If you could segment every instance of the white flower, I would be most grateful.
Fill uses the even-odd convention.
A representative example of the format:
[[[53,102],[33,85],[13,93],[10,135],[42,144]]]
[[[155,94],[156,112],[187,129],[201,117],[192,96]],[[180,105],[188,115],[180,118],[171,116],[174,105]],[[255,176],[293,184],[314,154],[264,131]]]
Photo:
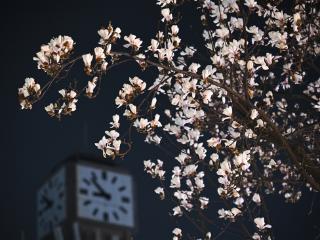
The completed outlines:
[[[120,126],[119,119],[120,119],[119,115],[115,114],[117,115],[113,115],[113,120],[114,121],[110,122],[111,128],[113,128],[118,129]]]
[[[96,86],[96,83],[98,79],[98,77],[94,77],[91,81],[88,81],[88,84],[86,88],[86,92],[87,96],[90,96],[88,97],[92,96],[93,93]]]
[[[91,63],[93,59],[93,55],[89,54],[84,54],[86,55],[82,55],[82,57],[85,67],[89,68],[91,67]]]
[[[121,142],[121,140],[113,140],[112,143],[115,150],[118,151],[120,150]]]
[[[104,135],[103,138],[97,143],[94,144],[96,145],[98,149],[103,150],[104,148],[109,142]]]
[[[192,57],[197,50],[192,46],[187,46],[180,54],[182,55],[180,56],[185,56]]]
[[[274,56],[272,54],[268,53],[266,53],[266,56],[264,60],[266,64],[270,66],[273,62]]]
[[[234,202],[234,204],[238,206],[239,207],[243,205],[244,201],[245,200],[241,197],[237,198]]]
[[[117,131],[113,130],[109,131],[105,131],[106,135],[110,137],[110,138],[114,140],[118,138],[120,135]]]
[[[232,115],[232,106],[230,106],[228,107],[223,110],[223,114],[227,116],[227,118],[223,118],[223,120],[230,118]]]
[[[128,35],[130,36],[126,36],[125,35],[124,40],[128,42],[128,44],[125,44],[124,47],[129,48],[130,46],[136,50],[137,50],[141,47],[142,41],[141,42],[140,38],[136,38],[136,36],[132,34]]]
[[[213,65],[208,65],[202,72],[202,77],[203,79],[207,79],[209,77],[214,73],[216,72],[216,69],[211,66]]]
[[[190,72],[195,73],[197,73],[198,70],[201,65],[197,63],[193,63],[188,67],[190,68],[188,68]]]
[[[259,56],[255,58],[255,62],[257,65],[261,65],[262,69],[265,70],[269,70],[269,68],[266,63],[265,60],[266,60],[265,57],[261,56]]]
[[[158,115],[157,113],[154,118],[155,119],[150,122],[150,126],[153,128],[160,127],[162,126],[161,122],[159,121],[160,117],[159,113]]]
[[[104,60],[106,56],[105,56],[103,48],[99,47],[95,47],[97,48],[94,48],[95,56],[96,60],[99,61]]]
[[[242,167],[240,168],[244,171],[246,170],[250,167],[250,163],[247,162],[250,160],[250,150],[247,150],[243,152],[236,156],[235,155],[234,162],[237,167]]]
[[[253,8],[257,7],[257,2],[254,0],[245,0],[245,5],[249,7],[249,8]]]
[[[137,115],[137,109],[135,105],[133,104],[129,104],[129,109],[126,109],[123,115],[123,116],[127,116],[129,118],[135,118]]]
[[[253,72],[254,68],[254,64],[253,61],[249,60],[247,63],[247,68],[249,72]]]
[[[159,6],[164,7],[167,5],[171,3],[175,4],[176,2],[176,0],[158,0],[157,3],[157,5],[161,5]]]
[[[161,200],[163,200],[165,197],[164,189],[161,187],[157,187],[154,191],[155,193],[159,195]]]
[[[211,138],[208,140],[207,141],[209,147],[216,147],[221,144],[221,142],[220,138],[212,138],[214,137]]]
[[[150,51],[155,52],[157,51],[159,44],[159,42],[157,40],[153,39],[151,39],[151,44],[148,48]]]
[[[175,215],[180,216],[183,214],[183,213],[180,207],[181,206],[177,206],[172,209],[173,211],[173,216],[177,216]]]
[[[139,129],[141,130],[145,130],[149,124],[149,123],[148,119],[143,118],[139,118],[141,119],[137,119],[134,123],[134,126]]]
[[[301,16],[299,12],[298,12],[294,14],[293,17],[293,28],[295,32],[298,32],[299,29],[297,28],[300,26],[301,22]]]
[[[261,199],[259,194],[258,193],[254,193],[253,197],[252,198],[253,202],[254,202],[258,204],[262,203],[261,202]]]
[[[268,33],[270,40],[271,45],[274,46],[275,46],[281,50],[285,50],[288,49],[287,42],[287,32],[282,33],[273,31],[272,31]]]
[[[234,29],[232,28],[238,29],[242,29],[243,27],[243,20],[244,19],[240,18],[231,17],[230,22],[231,28]]]
[[[230,33],[228,29],[227,28],[222,26],[222,28],[216,30],[216,33],[218,37],[223,39],[229,36],[229,32]]]
[[[153,98],[151,102],[150,107],[151,109],[155,109],[156,104],[157,100],[157,98]]]
[[[195,151],[195,152],[198,156],[200,160],[203,160],[206,156],[206,154],[207,150],[203,147],[203,143],[199,143],[198,145],[197,143],[197,147]]]
[[[52,103],[50,104],[49,105],[45,107],[45,111],[48,112],[49,115],[54,114],[55,110],[54,106]]]
[[[235,217],[240,214],[241,214],[242,211],[237,208],[233,208],[232,207],[231,212],[233,215]]]
[[[211,153],[210,159],[210,163],[209,161],[210,165],[213,165],[213,163],[217,162],[218,158],[219,160],[219,155],[215,153],[213,153],[212,155]]]
[[[224,160],[220,165],[220,167],[217,172],[217,174],[221,176],[225,176],[232,172],[231,170],[231,166],[229,161],[228,160]]]
[[[107,40],[111,37],[112,33],[112,31],[110,31],[107,29],[100,29],[98,32],[98,34],[103,40]]]
[[[209,203],[209,199],[205,197],[200,197],[199,199],[200,203],[200,207],[201,209],[205,209]]]
[[[265,124],[262,119],[258,119],[257,122],[257,123],[256,127],[261,128],[259,127],[264,127],[265,125]]]
[[[171,232],[176,236],[181,237],[182,235],[182,230],[180,228],[176,228]]]
[[[177,25],[172,25],[171,27],[171,31],[173,35],[177,35],[179,31],[179,29]]]
[[[256,119],[258,115],[259,115],[257,110],[256,109],[252,109],[250,117],[252,120]]]
[[[189,164],[191,165],[187,165],[184,169],[183,174],[183,176],[190,176],[196,173],[197,168],[198,166],[194,164]]]
[[[252,237],[253,240],[261,240],[261,236],[257,233],[254,233]]]
[[[176,175],[172,175],[170,188],[179,188],[181,187],[180,178],[180,177]]]
[[[101,70],[105,72],[107,70],[108,62],[104,61],[101,65]]]
[[[265,229],[267,228],[271,228],[271,225],[268,224],[266,225],[263,217],[259,218],[255,218],[254,220],[254,224],[255,222],[256,226],[260,231]]]
[[[195,180],[196,188],[200,190],[202,190],[205,186],[204,182],[202,178],[198,177],[199,173],[196,178],[193,180]]]
[[[253,34],[253,38],[251,40],[252,44],[254,44],[254,42],[260,42],[263,38],[264,32],[261,30],[256,26],[250,26],[248,29],[246,26],[246,31]]]
[[[203,97],[203,101],[205,104],[209,104],[207,103],[211,102],[211,96],[213,95],[213,91],[211,90],[205,90],[205,91],[201,93],[202,99]]]
[[[169,8],[165,8],[161,10],[161,13],[163,17],[162,20],[163,22],[166,21],[168,22],[172,20],[173,18],[172,13],[171,15],[170,10]]]
[[[144,90],[145,90],[146,86],[146,84],[143,80],[136,76],[132,78],[129,78],[129,80],[133,87],[137,89],[140,92]]]

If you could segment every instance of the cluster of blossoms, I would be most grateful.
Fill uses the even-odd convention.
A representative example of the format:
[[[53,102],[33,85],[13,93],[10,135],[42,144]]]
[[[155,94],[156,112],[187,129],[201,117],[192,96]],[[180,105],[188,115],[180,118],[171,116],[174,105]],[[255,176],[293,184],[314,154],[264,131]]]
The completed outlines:
[[[113,120],[110,124],[112,129],[111,131],[105,131],[106,136],[102,136],[104,137],[97,143],[95,143],[96,147],[102,151],[104,157],[110,157],[114,159],[120,152],[121,142],[120,138],[119,140],[120,133],[116,130],[120,128],[119,118],[120,120],[119,115],[115,114],[117,115],[113,115]]]
[[[74,47],[74,42],[72,38],[68,36],[61,36],[61,35],[56,38],[51,39],[51,40],[48,44],[44,45],[42,45],[40,50],[33,59],[37,62],[38,66],[38,69],[40,69],[47,73],[47,74],[52,76],[56,74],[61,68],[62,63],[67,59],[68,59]]]
[[[256,240],[271,239],[271,224],[265,221],[265,197],[274,194],[281,194],[286,202],[297,203],[305,190],[320,191],[320,152],[319,99],[320,95],[319,70],[314,62],[319,60],[320,12],[314,0],[292,2],[288,11],[274,1],[262,3],[252,0],[239,1],[233,0],[212,1],[208,0],[192,0],[200,13],[200,23],[203,28],[201,39],[192,46],[180,38],[181,31],[178,25],[184,22],[178,20],[177,10],[188,4],[177,0],[158,0],[157,4],[161,7],[161,21],[164,31],[159,30],[143,51],[142,40],[133,34],[120,38],[121,30],[110,25],[98,31],[100,38],[98,47],[94,48],[94,53],[83,54],[79,59],[83,61],[85,74],[91,78],[82,90],[60,91],[63,101],[45,108],[52,117],[70,113],[76,109],[77,98],[82,92],[91,99],[97,94],[96,87],[108,69],[128,60],[138,63],[142,70],[153,67],[159,74],[154,80],[143,80],[136,75],[123,85],[115,99],[115,104],[121,114],[112,116],[111,128],[96,145],[106,157],[122,157],[128,152],[120,152],[121,144],[126,143],[130,148],[132,139],[121,140],[120,123],[122,115],[130,124],[130,128],[145,135],[145,142],[165,148],[170,141],[179,150],[174,153],[174,164],[159,160],[155,163],[150,160],[144,161],[144,170],[161,184],[153,191],[162,199],[171,199],[174,203],[172,217],[186,217],[191,214],[202,221],[201,227],[194,223],[201,231],[202,239],[215,239],[221,228],[215,228],[209,218],[219,222],[228,229],[230,222],[241,222],[245,236]],[[40,86],[28,80],[19,93],[22,108],[31,108],[34,96],[40,95]],[[182,230],[176,227],[173,231],[173,240],[182,239]],[[130,52],[113,51],[115,45]],[[51,63],[44,70],[54,68],[57,62]],[[214,198],[224,203],[223,207],[215,203]],[[65,67],[74,65],[72,59]],[[205,45],[196,48],[202,40]],[[217,214],[212,214],[209,209],[213,209]],[[157,102],[161,99],[162,108]]]
[[[37,100],[40,97],[41,93],[41,88],[39,84],[35,82],[36,81],[32,78],[26,78],[23,87],[18,89],[18,91],[19,101],[22,109],[31,109],[32,107],[33,102]]]
[[[100,149],[103,153],[104,158],[105,157],[109,157],[114,158],[120,151],[121,140],[119,138],[120,134],[116,131],[114,130],[110,130],[112,131],[105,131],[106,136],[102,136],[104,137],[97,143],[94,144],[98,147],[96,148]]]
[[[56,103],[52,103],[45,107],[45,109],[50,116],[60,118],[62,114],[63,115],[69,115],[76,110],[76,104],[78,100],[76,97],[77,97],[77,93],[75,91],[71,90],[62,89],[58,92],[61,96],[61,100],[60,98]]]
[[[122,88],[119,92],[119,96],[115,99],[115,104],[119,107],[121,107],[123,105],[127,105],[132,102],[135,97],[139,94],[143,93],[143,92],[146,88],[146,83],[138,77],[132,77],[134,78],[129,78],[130,85],[125,83]]]

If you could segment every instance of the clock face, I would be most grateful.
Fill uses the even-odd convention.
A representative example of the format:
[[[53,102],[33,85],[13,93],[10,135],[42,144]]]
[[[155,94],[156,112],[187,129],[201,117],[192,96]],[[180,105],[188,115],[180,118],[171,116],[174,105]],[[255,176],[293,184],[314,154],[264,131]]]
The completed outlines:
[[[78,207],[78,216],[80,217],[107,223],[130,227],[134,227],[133,195],[132,182],[131,176],[126,174],[114,172],[109,170],[88,166],[78,165],[77,168],[77,185]]]
[[[38,190],[37,197],[37,212],[38,234],[39,239],[55,229],[64,219],[66,214],[65,203],[66,199],[65,176],[65,170],[66,169],[62,168],[55,174]]]

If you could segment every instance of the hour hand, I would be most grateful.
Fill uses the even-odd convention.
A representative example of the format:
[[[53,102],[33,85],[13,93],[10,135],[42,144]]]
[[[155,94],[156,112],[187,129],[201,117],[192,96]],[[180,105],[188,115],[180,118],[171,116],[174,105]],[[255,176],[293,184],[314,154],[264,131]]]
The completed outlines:
[[[99,192],[94,192],[93,195],[98,197],[102,197],[106,199],[106,200],[110,200],[111,199],[111,195],[109,193],[105,192],[104,188],[99,184],[97,182],[94,178],[93,181],[93,183],[98,191]]]
[[[107,200],[111,200],[111,195],[109,193],[102,191],[98,191],[100,192],[93,192],[93,195],[97,197],[101,197],[106,199]]]
[[[53,204],[53,201],[48,198],[47,196],[43,195],[42,194],[41,201],[46,204],[46,208],[50,208]]]

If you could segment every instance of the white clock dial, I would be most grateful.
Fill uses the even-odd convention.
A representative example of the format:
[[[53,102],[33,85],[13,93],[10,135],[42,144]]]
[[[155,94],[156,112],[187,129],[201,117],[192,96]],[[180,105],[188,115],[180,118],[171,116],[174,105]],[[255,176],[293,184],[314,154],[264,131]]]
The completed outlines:
[[[66,195],[65,180],[65,170],[66,169],[62,168],[47,181],[39,190],[37,194],[37,211],[38,233],[38,237],[40,238],[44,236],[50,232],[63,221],[66,215],[65,202]]]
[[[98,168],[79,165],[77,167],[77,177],[78,209],[78,215],[81,217],[93,220],[130,227],[134,227],[133,202],[132,180],[130,175],[115,172]]]

